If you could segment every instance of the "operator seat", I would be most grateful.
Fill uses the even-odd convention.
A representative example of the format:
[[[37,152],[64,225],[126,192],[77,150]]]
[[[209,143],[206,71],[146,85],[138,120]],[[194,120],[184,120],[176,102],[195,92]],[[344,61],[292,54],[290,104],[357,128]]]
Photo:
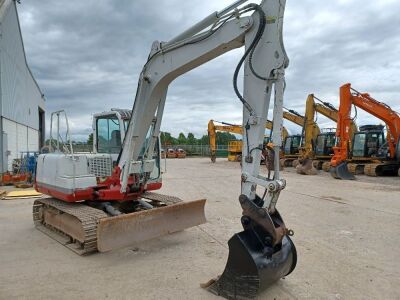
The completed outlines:
[[[121,147],[121,135],[119,130],[114,130],[111,132],[110,147],[112,153],[116,153],[120,151]]]
[[[377,142],[378,144],[378,140],[377,137],[370,137],[367,144],[368,157],[370,157],[377,154],[378,147]]]

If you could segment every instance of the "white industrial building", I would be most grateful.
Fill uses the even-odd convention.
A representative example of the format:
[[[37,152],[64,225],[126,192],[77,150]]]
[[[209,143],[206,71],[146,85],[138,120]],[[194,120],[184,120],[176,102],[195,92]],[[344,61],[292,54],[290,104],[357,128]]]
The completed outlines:
[[[0,0],[0,114],[1,118],[0,127],[0,148],[2,155],[2,159],[0,159],[0,171],[4,172],[11,169],[13,159],[20,157],[22,152],[31,151],[39,151],[44,142],[45,128],[44,108],[45,104],[44,97],[27,64],[17,11],[16,2],[13,0]]]

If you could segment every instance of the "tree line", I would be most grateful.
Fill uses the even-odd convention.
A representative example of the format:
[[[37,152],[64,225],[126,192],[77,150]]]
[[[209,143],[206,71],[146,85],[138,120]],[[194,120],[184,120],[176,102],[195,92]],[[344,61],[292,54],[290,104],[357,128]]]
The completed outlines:
[[[184,133],[179,133],[178,137],[174,137],[168,132],[161,132],[160,137],[161,141],[161,145],[209,145],[209,139],[208,135],[204,135],[200,138],[196,138],[193,133],[188,133],[186,137]],[[228,142],[232,140],[237,140],[236,136],[230,133],[226,132],[216,132],[216,141],[217,145],[228,145]]]
[[[200,138],[196,138],[193,133],[188,133],[186,137],[184,133],[180,133],[177,138],[173,136],[168,132],[161,132],[160,137],[161,141],[161,145],[209,145],[209,139],[208,135],[204,135]],[[236,136],[230,133],[226,132],[216,132],[216,141],[217,145],[228,145],[228,142],[232,140],[237,140]],[[88,138],[86,144],[91,145],[93,144],[93,134],[91,133]]]

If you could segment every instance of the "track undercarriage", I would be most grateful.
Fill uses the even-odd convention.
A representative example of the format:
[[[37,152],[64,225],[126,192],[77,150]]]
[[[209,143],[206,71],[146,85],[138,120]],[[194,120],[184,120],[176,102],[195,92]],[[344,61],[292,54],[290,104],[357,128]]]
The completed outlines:
[[[39,199],[34,202],[33,209],[33,219],[36,227],[40,230],[80,255],[84,255],[98,251],[104,252],[123,247],[146,240],[175,232],[204,223],[206,221],[204,211],[205,200],[198,200],[184,203],[180,198],[151,193],[145,193],[140,201],[133,201],[118,203],[112,206],[110,202],[104,203],[92,203],[88,202],[70,203],[52,198]]]
[[[360,175],[364,174],[368,176],[376,177],[383,176],[396,176],[400,166],[398,163],[389,161],[377,161],[367,162],[363,161],[359,162],[355,161],[347,164],[348,170],[351,174],[356,175]]]

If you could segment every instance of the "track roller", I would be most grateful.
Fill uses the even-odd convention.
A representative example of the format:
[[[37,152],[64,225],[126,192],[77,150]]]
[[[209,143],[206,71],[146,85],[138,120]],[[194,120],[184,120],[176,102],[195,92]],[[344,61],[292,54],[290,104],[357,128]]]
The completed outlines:
[[[322,166],[322,170],[326,172],[329,172],[331,167],[331,165],[330,161],[325,161],[327,162],[323,162]]]
[[[364,169],[365,165],[364,164],[350,163],[347,165],[348,167],[349,172],[353,174],[354,175],[360,175],[364,174]]]

